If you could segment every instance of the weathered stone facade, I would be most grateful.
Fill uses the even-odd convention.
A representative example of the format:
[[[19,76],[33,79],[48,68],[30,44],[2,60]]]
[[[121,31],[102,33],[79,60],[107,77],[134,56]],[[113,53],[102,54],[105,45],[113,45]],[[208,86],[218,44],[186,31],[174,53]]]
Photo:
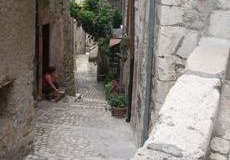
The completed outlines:
[[[160,107],[165,103],[165,99],[170,89],[181,75],[183,75],[185,70],[194,70],[210,74],[214,74],[220,68],[224,71],[228,56],[221,56],[222,52],[228,53],[227,48],[224,51],[222,45],[230,43],[222,39],[229,39],[230,32],[229,27],[230,16],[229,13],[229,2],[226,0],[181,0],[141,1],[135,1],[135,17],[134,15],[135,30],[134,75],[132,102],[132,123],[136,132],[138,146],[142,145],[146,137],[152,129],[154,129],[149,141],[153,141],[158,145],[158,133],[163,136],[164,134],[169,135],[161,139],[166,141],[161,143],[171,144],[166,140],[170,140],[170,135],[173,135],[170,131],[171,119],[167,117],[163,120],[158,118],[164,116],[158,112],[167,114],[167,108],[171,105],[171,109],[174,110],[181,104],[174,104],[167,103],[163,109]],[[174,147],[178,147],[181,139],[186,137],[178,133],[177,142],[167,146],[158,146],[154,149],[149,148],[148,143],[144,147],[144,151],[137,152],[136,159],[160,159],[164,158],[173,159],[184,159],[188,160],[190,158],[173,157],[171,153],[177,152]],[[206,126],[207,131],[203,136],[204,144],[203,142],[201,157],[204,158],[207,154],[208,144],[213,130],[214,122],[210,122],[209,127]],[[191,53],[195,54],[190,59],[189,64],[193,58],[193,68],[186,66],[187,60]],[[126,17],[124,23],[129,30],[130,20],[129,13],[125,13]],[[213,103],[212,109],[215,109],[212,115],[215,119],[218,105]],[[131,7],[126,4],[123,8],[129,11]],[[182,96],[174,99],[186,101]],[[127,61],[124,67],[129,68],[130,63]],[[161,132],[159,128],[161,126],[167,130]],[[124,77],[127,77],[129,70],[127,68]],[[162,155],[169,150],[170,155]],[[216,97],[216,103],[218,100],[219,92]],[[150,4],[155,2],[155,8]],[[222,77],[223,73],[218,73],[219,76]],[[203,77],[197,73],[192,73],[196,75]],[[128,85],[130,81],[124,80]],[[176,94],[174,89],[171,94]],[[170,126],[168,131],[165,126]],[[195,53],[203,53],[197,56]],[[219,58],[215,57],[218,52]],[[201,46],[197,47],[199,41]],[[150,61],[151,54],[154,54]],[[194,159],[199,158],[198,154]],[[152,66],[148,64],[152,61]],[[151,92],[147,91],[150,87]],[[202,108],[199,113],[204,111]],[[155,49],[151,50],[152,46]],[[171,118],[175,115],[170,115]],[[152,151],[147,151],[148,148]],[[192,118],[188,116],[187,119]],[[217,38],[221,38],[219,41]],[[215,44],[217,41],[218,45]]]
[[[150,159],[159,160],[163,159],[184,160],[204,160],[208,159],[209,153],[209,145],[214,128],[218,111],[222,114],[218,115],[217,134],[213,139],[211,145],[212,153],[209,160],[219,160],[228,156],[229,150],[229,141],[222,137],[229,137],[228,128],[225,124],[228,118],[224,118],[228,114],[229,110],[226,104],[227,100],[225,99],[229,90],[226,91],[226,85],[220,94],[223,81],[225,83],[223,79],[227,69],[230,47],[230,41],[222,39],[206,37],[202,37],[198,45],[188,58],[187,63],[186,72],[177,80],[175,85],[171,88],[159,113],[157,122],[154,126],[148,139],[142,149],[139,150],[135,156],[134,160],[141,160]],[[222,97],[220,105],[220,96]],[[222,120],[218,119],[222,116]]]
[[[85,54],[86,50],[86,34],[81,26],[78,26],[80,25],[76,22],[78,21],[74,21],[74,47],[75,47],[74,51],[75,55],[80,54]]]
[[[33,81],[34,79],[33,74],[35,46],[35,0],[22,0],[18,1],[10,0],[0,2],[0,16],[1,14],[0,23],[1,26],[0,31],[0,73],[1,77],[0,88],[0,154],[0,160],[17,160],[21,158],[32,148],[33,135],[32,130],[33,104],[34,103],[32,94],[33,88]],[[8,80],[13,80],[12,84],[6,85]],[[7,78],[1,78],[3,77],[9,77]]]
[[[135,39],[134,66],[133,88],[133,90],[132,112],[132,124],[134,125],[137,135],[137,142],[139,146],[141,145],[143,129],[144,129],[144,115],[146,103],[145,104],[146,93],[147,87],[146,89],[147,81],[147,61],[149,33],[148,29],[149,15],[149,9],[150,1],[137,1],[135,4]]]
[[[157,19],[159,19],[158,44],[156,52],[156,66],[155,89],[155,102],[161,105],[164,101],[165,97],[177,78],[182,74],[185,68],[185,63],[187,58],[193,50],[197,45],[200,37],[206,34],[206,31],[208,28],[210,14],[216,5],[216,1],[212,0],[207,1],[202,3],[199,1],[182,1],[167,1],[162,0],[160,4],[156,4],[159,9],[157,16]]]
[[[157,18],[159,21],[159,27],[157,44],[155,60],[156,61],[155,72],[155,78],[154,82],[155,86],[153,92],[155,95],[154,101],[156,106],[161,106],[164,101],[167,94],[169,90],[174,83],[177,78],[184,72],[186,61],[188,57],[192,52],[197,45],[200,37],[207,36],[220,38],[229,39],[229,23],[229,19],[228,2],[226,1],[216,1],[212,0],[202,1],[193,1],[195,0],[187,1],[172,1],[162,0],[161,3],[157,3],[158,12],[157,14]]]
[[[158,113],[170,89],[178,78],[184,73],[187,59],[197,45],[201,37],[206,36],[229,39],[229,2],[225,0],[221,0],[217,1],[213,0],[174,0],[170,1],[166,0],[156,1],[145,1],[137,0],[135,3],[135,15],[134,19],[135,23],[135,52],[134,73],[132,111],[132,123],[137,133],[137,141],[139,145],[141,145],[141,141],[146,124],[150,124],[146,127],[151,130],[151,124],[153,124],[157,121]],[[154,47],[152,63],[152,67],[150,69],[149,52],[151,47]],[[151,100],[150,111],[148,108],[149,98],[147,94],[150,86],[151,88]],[[153,9],[150,3],[155,3],[155,11],[151,13]],[[146,116],[151,116],[151,120],[147,123],[146,122]],[[123,77],[128,77],[129,69],[127,69]],[[129,61],[128,61],[123,65],[127,68],[129,68]],[[150,22],[154,20],[154,26],[149,26]],[[130,7],[126,5],[122,8],[126,8],[127,11]],[[155,34],[151,35],[151,29],[153,29]],[[149,83],[149,77],[152,76],[150,85]],[[152,36],[155,41],[150,41]],[[124,23],[126,25],[127,17]],[[127,80],[123,81],[128,84]]]
[[[49,65],[56,66],[58,77],[58,82],[60,86],[66,87],[66,93],[70,95],[75,95],[75,91],[74,68],[74,27],[73,20],[70,15],[69,8],[69,0],[55,0],[50,2],[46,6],[40,5],[38,11],[39,18],[38,24],[41,29],[46,25],[49,25]],[[43,54],[42,53],[43,48],[41,42],[39,48],[42,48],[39,54]],[[40,32],[40,38],[48,35],[42,35]]]

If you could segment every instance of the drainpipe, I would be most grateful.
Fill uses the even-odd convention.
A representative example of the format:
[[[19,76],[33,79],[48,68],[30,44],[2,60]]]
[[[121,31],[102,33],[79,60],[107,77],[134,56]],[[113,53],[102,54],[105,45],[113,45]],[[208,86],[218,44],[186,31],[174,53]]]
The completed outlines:
[[[148,29],[149,33],[148,32],[149,38],[148,49],[146,59],[147,64],[146,67],[146,85],[144,107],[145,105],[144,111],[143,130],[142,136],[141,139],[141,144],[142,146],[147,139],[148,137],[149,122],[150,116],[150,112],[152,88],[152,70],[154,70],[153,66],[154,60],[153,62],[154,55],[153,57],[154,51],[154,40],[155,22],[155,0],[150,0],[149,17]]]
[[[130,17],[126,20],[130,22],[126,24],[128,24],[127,26],[129,31],[130,39],[130,67],[129,76],[128,93],[128,104],[127,113],[126,122],[130,122],[131,118],[131,114],[132,98],[133,82],[134,63],[134,28],[135,30],[134,25],[135,25],[134,20],[134,10],[135,4],[134,0],[129,0],[128,11],[128,17]]]

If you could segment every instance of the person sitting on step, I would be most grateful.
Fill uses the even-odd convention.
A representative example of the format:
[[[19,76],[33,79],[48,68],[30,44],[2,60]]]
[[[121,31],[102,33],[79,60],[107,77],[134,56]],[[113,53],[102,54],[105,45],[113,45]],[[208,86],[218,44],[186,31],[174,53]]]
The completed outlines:
[[[48,99],[52,101],[55,101],[56,97],[57,98],[59,91],[58,93],[57,77],[56,72],[56,68],[52,66],[49,66],[47,70],[43,76],[43,82],[42,80],[43,88],[42,90],[44,95],[46,99]]]

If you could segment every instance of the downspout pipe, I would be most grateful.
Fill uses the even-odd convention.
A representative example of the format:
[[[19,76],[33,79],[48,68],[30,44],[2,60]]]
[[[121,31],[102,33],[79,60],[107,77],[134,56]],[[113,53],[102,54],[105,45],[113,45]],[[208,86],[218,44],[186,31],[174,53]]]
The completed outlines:
[[[153,59],[154,57],[154,46],[155,46],[154,42],[155,36],[154,37],[155,31],[155,14],[156,10],[155,3],[156,0],[150,0],[149,10],[149,14],[148,33],[149,36],[148,41],[148,47],[146,59],[147,64],[146,65],[146,82],[145,99],[144,103],[145,109],[144,107],[143,127],[143,131],[141,139],[141,145],[145,145],[144,144],[148,137],[149,124],[150,116],[151,113],[150,112],[152,92],[152,86],[153,88],[152,79],[152,72],[154,69],[153,67],[156,65],[153,65],[154,61]]]
[[[131,118],[131,114],[132,100],[133,82],[134,65],[134,34],[135,26],[134,28],[135,22],[134,23],[135,18],[134,14],[135,8],[134,10],[135,4],[134,0],[129,0],[129,3],[130,7],[128,6],[129,11],[128,15],[129,17],[128,22],[129,20],[128,27],[130,38],[130,63],[129,76],[128,93],[128,102],[127,113],[126,122],[130,122]]]

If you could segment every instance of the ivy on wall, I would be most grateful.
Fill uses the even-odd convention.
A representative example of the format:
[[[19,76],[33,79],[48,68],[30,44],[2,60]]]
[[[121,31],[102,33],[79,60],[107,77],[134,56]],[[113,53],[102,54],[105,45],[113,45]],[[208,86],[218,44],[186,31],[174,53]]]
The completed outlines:
[[[99,2],[99,0],[84,0],[83,2],[79,4],[74,2],[73,1],[70,5],[70,10],[71,16],[75,18],[82,26],[83,30],[94,37],[97,42],[100,38],[111,37],[111,29],[113,12],[114,12],[110,7],[102,5]]]

